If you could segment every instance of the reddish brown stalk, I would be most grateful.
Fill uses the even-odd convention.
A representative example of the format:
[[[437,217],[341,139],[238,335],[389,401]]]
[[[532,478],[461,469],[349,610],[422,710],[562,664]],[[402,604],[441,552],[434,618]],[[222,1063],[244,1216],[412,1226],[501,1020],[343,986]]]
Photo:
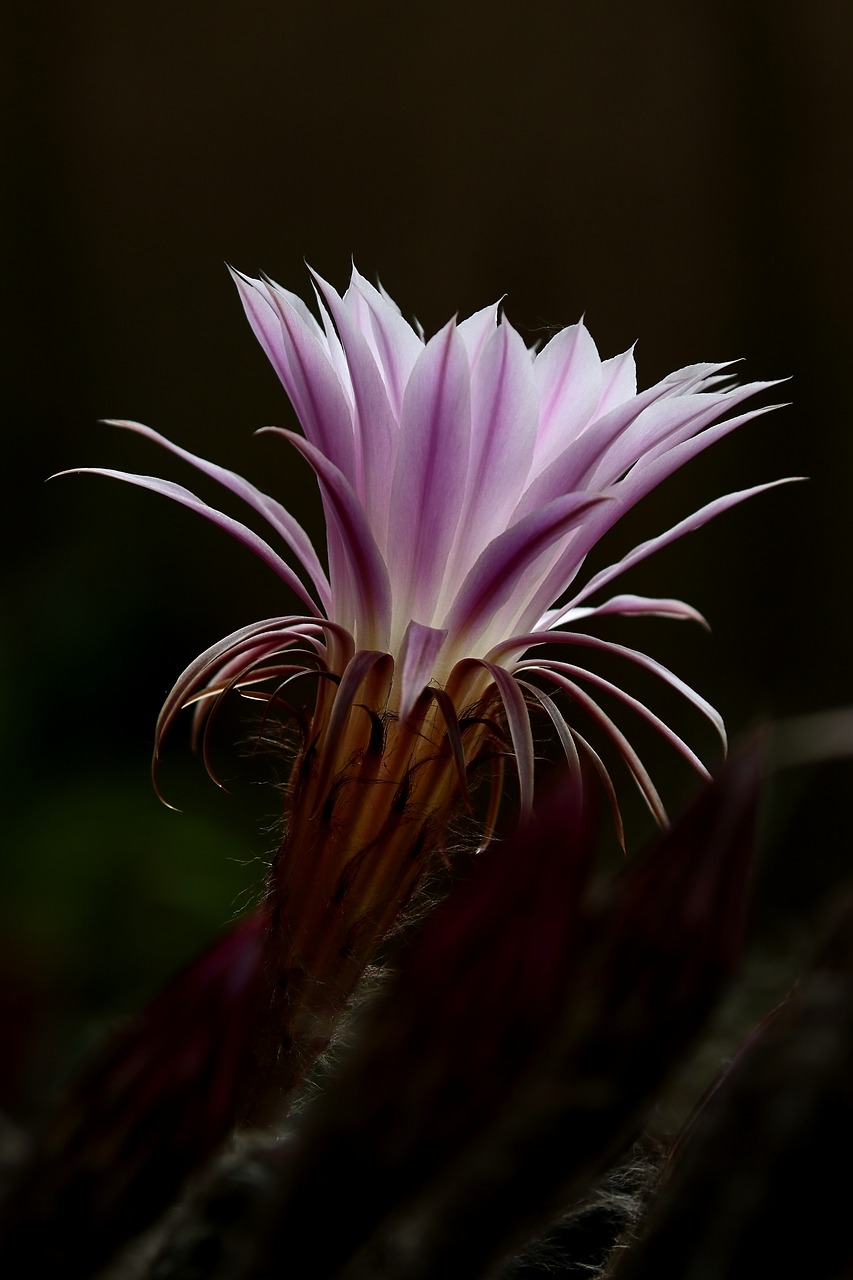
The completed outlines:
[[[325,1047],[359,979],[410,900],[441,846],[448,821],[464,790],[466,768],[479,756],[495,729],[487,720],[471,720],[462,729],[447,724],[447,710],[426,692],[404,723],[393,708],[392,663],[385,655],[361,655],[363,673],[357,689],[321,684],[307,742],[293,768],[288,826],[270,878],[271,913],[270,962],[272,997],[267,1029],[256,1047],[254,1086],[243,1113],[243,1123],[262,1123],[283,1103]],[[460,746],[454,749],[454,729]]]

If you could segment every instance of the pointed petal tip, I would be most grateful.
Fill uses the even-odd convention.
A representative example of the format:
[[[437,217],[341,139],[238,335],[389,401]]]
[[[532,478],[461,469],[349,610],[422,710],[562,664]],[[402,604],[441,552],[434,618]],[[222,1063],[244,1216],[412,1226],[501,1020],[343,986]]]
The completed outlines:
[[[228,271],[238,290],[242,293],[249,289],[254,290],[260,282],[260,280],[250,276],[228,264],[226,264]]]

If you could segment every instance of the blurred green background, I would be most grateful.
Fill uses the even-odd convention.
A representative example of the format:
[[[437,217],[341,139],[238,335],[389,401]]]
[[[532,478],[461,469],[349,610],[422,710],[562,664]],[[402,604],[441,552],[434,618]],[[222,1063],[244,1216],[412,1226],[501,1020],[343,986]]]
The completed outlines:
[[[5,23],[5,283],[7,556],[0,666],[3,832],[0,967],[11,1047],[0,1070],[0,1094],[19,1110],[58,1080],[107,1020],[134,1008],[256,893],[276,836],[275,762],[245,769],[237,753],[221,750],[229,796],[209,785],[180,728],[171,737],[162,782],[181,815],[160,807],[147,780],[154,721],[165,690],[197,651],[242,623],[292,607],[276,580],[222,534],[159,498],[86,476],[43,483],[50,473],[85,463],[152,472],[210,489],[152,446],[97,424],[99,417],[131,416],[269,488],[317,531],[314,485],[276,440],[251,435],[264,423],[293,424],[285,396],[246,324],[224,262],[308,293],[305,259],[342,289],[352,257],[429,330],[505,295],[509,318],[533,340],[583,313],[605,357],[637,340],[641,386],[688,362],[743,357],[743,378],[793,378],[780,392],[794,404],[738,432],[664,487],[609,544],[612,558],[720,492],[792,473],[811,481],[763,496],[647,564],[624,588],[687,596],[711,621],[714,633],[656,622],[624,624],[621,638],[647,645],[718,704],[735,732],[758,719],[850,703],[852,439],[849,402],[853,7],[845,0],[677,0],[505,3],[500,0],[299,4],[82,0],[36,7],[16,0]],[[775,793],[757,898],[759,926],[793,951],[848,862],[849,766],[793,774]],[[655,743],[655,769],[667,786],[668,751]]]

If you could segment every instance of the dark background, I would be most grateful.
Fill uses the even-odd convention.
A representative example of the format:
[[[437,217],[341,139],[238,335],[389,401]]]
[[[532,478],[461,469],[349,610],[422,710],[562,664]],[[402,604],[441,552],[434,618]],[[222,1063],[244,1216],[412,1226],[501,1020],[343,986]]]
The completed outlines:
[[[628,644],[645,642],[721,708],[735,733],[759,719],[849,703],[851,505],[853,456],[849,403],[853,7],[845,0],[700,0],[426,3],[175,3],[91,0],[41,6],[17,2],[5,24],[5,286],[7,564],[0,655],[4,852],[0,969],[8,975],[6,1025],[18,1028],[2,1087],[31,1094],[58,1077],[106,1018],[133,1007],[225,922],[258,887],[279,803],[270,788],[249,785],[233,752],[222,757],[236,780],[230,798],[208,785],[179,728],[168,750],[163,783],[182,816],[160,807],[146,779],[155,717],[166,689],[197,651],[239,625],[292,607],[269,574],[219,532],[153,496],[88,477],[43,483],[48,474],[85,463],[154,472],[206,489],[165,454],[97,423],[101,416],[131,416],[271,489],[316,530],[314,486],[276,441],[251,436],[258,425],[293,425],[287,400],[247,326],[224,262],[308,294],[307,261],[343,289],[352,258],[430,331],[505,294],[509,318],[532,339],[585,315],[604,357],[637,340],[641,387],[686,362],[743,357],[743,378],[792,378],[779,394],[793,405],[745,428],[664,487],[612,545],[613,557],[721,492],[793,473],[811,480],[761,497],[652,561],[623,588],[687,596],[713,623],[713,637],[684,626],[626,623]],[[795,952],[847,862],[850,767],[839,765],[788,776],[772,803],[756,914],[779,950]]]

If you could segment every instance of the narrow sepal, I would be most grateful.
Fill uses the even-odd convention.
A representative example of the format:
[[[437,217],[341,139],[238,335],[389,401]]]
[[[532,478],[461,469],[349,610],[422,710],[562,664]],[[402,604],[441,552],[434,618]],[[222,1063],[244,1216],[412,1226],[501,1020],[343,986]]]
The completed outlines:
[[[161,494],[199,514],[228,533],[243,544],[257,556],[283,580],[313,614],[321,616],[317,604],[293,570],[262,538],[240,522],[208,505],[184,487],[155,477],[122,472],[104,468],[76,468],[71,471],[58,474],[94,474],[116,479]]]

